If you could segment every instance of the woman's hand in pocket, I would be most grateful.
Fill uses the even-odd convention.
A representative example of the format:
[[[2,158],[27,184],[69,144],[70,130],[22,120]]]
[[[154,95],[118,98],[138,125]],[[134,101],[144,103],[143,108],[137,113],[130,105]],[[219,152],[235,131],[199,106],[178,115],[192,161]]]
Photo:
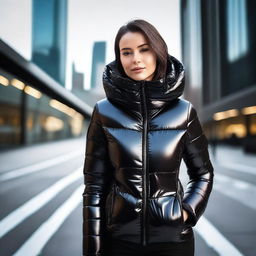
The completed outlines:
[[[188,215],[187,211],[183,209],[183,219],[185,223],[186,219],[187,221]]]

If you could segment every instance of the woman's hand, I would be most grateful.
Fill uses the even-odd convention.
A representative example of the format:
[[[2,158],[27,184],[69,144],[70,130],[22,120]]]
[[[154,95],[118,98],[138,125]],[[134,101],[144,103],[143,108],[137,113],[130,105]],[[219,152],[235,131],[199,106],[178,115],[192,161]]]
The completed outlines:
[[[183,209],[183,215],[184,223],[186,221],[188,217],[188,212],[187,214],[186,210]]]

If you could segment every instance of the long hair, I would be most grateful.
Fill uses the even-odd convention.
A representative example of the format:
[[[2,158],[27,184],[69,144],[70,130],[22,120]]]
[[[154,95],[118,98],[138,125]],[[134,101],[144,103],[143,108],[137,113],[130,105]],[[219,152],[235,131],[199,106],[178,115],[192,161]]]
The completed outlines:
[[[141,19],[138,19],[130,21],[119,29],[116,36],[114,45],[115,57],[118,67],[118,68],[122,75],[125,75],[124,69],[123,69],[120,58],[120,54],[119,43],[123,35],[129,32],[139,32],[143,34],[155,55],[156,55],[156,69],[152,80],[158,80],[165,77],[167,67],[168,49],[166,44],[164,40],[160,34],[154,26],[146,21]]]

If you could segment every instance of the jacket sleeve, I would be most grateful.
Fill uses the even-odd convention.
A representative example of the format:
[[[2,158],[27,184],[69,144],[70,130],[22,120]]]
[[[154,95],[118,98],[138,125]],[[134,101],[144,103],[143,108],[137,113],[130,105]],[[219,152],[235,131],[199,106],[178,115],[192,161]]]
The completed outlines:
[[[106,224],[105,217],[105,201],[108,187],[112,176],[111,175],[112,168],[109,162],[107,146],[105,135],[101,123],[97,103],[94,108],[89,127],[88,128],[86,139],[86,149],[84,167],[84,177],[85,189],[83,195],[83,256],[92,256],[105,255],[106,234],[105,225]]]
[[[203,213],[206,207],[211,190],[212,190],[214,173],[213,172],[213,167],[209,158],[208,147],[208,142],[206,137],[204,134],[195,109],[190,102],[188,113],[187,131],[185,144],[183,158],[187,167],[187,172],[189,177],[189,181],[186,188],[183,199],[182,205],[184,209],[188,212],[188,218],[185,223],[187,225],[194,226],[200,217]]]

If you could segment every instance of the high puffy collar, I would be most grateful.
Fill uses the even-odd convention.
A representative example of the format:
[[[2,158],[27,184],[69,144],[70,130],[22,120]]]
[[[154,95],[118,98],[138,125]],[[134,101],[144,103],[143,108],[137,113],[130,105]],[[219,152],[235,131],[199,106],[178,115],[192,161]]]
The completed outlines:
[[[182,63],[174,57],[168,54],[167,70],[165,78],[159,80],[151,81],[135,81],[129,78],[122,76],[118,70],[117,66],[116,61],[109,63],[105,68],[103,74],[103,85],[106,95],[109,101],[127,111],[132,111],[136,116],[140,116],[143,112],[143,108],[142,103],[143,99],[142,94],[142,87],[145,86],[146,103],[147,109],[150,113],[152,115],[165,107],[165,105],[170,104],[174,100],[181,96],[184,90],[184,67]]]

